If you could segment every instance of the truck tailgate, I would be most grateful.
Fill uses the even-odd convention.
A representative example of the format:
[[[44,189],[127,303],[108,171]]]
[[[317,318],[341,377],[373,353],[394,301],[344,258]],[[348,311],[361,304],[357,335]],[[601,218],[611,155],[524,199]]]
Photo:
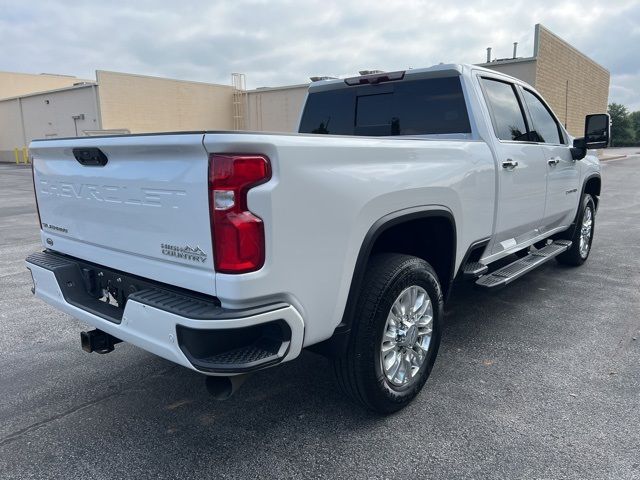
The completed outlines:
[[[213,265],[208,193],[208,157],[202,142],[203,134],[169,134],[33,141],[29,149],[33,156],[34,182],[41,220],[43,245],[53,250],[132,274],[208,294],[215,294],[215,274]],[[106,156],[106,165],[91,165],[83,160],[82,155],[94,155],[98,150]]]

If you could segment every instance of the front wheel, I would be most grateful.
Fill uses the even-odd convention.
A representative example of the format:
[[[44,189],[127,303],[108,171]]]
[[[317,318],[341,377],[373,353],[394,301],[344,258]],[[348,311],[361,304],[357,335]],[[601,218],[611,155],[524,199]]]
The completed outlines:
[[[399,410],[411,402],[423,387],[432,369],[439,347],[443,314],[443,296],[436,273],[428,263],[416,257],[398,254],[381,254],[371,258],[359,297],[351,335],[346,353],[332,361],[339,386],[348,396],[368,409],[380,413],[391,413]]]
[[[558,263],[574,266],[582,265],[587,259],[590,253],[594,233],[595,221],[595,204],[592,197],[588,194],[584,194],[580,206],[580,210],[577,216],[576,226],[573,234],[571,247],[566,251],[556,257]]]

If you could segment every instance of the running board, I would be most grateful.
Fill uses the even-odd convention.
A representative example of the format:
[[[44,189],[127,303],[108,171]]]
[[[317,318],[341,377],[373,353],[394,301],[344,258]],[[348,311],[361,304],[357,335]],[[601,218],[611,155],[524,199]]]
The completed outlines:
[[[463,271],[463,276],[468,277],[477,278],[487,273],[488,271],[488,266],[479,262],[469,262],[464,265]]]
[[[570,248],[572,242],[567,240],[557,240],[538,250],[535,250],[526,256],[487,275],[481,277],[476,281],[476,285],[487,288],[492,288],[506,285],[550,260]]]

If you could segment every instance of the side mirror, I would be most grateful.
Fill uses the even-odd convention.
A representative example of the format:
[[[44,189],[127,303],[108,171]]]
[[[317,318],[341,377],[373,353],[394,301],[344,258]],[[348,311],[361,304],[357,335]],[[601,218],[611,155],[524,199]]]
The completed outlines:
[[[610,137],[610,118],[608,114],[592,114],[586,116],[585,125],[585,132],[584,137],[575,139],[571,150],[573,159],[578,160],[584,158],[588,149],[600,149],[609,147]]]
[[[610,136],[610,118],[608,114],[594,114],[586,116],[585,127],[585,135],[584,135],[586,147],[588,149],[597,149],[606,148],[609,146]]]

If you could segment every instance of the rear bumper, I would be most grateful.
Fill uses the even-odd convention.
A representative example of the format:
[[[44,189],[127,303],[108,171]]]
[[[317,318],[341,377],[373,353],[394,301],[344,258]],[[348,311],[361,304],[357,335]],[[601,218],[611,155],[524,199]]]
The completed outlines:
[[[303,318],[293,306],[285,303],[278,303],[241,310],[226,310],[213,301],[165,286],[149,286],[128,295],[124,308],[115,316],[102,308],[102,303],[82,292],[78,293],[78,283],[82,283],[81,266],[86,268],[86,263],[50,252],[43,252],[27,257],[26,264],[33,277],[35,295],[60,310],[119,339],[193,370],[212,375],[232,375],[264,368],[296,358],[302,349],[304,326]],[[105,275],[114,275],[114,271],[104,268]],[[136,280],[124,277],[123,283]],[[104,267],[94,266],[98,270]]]

